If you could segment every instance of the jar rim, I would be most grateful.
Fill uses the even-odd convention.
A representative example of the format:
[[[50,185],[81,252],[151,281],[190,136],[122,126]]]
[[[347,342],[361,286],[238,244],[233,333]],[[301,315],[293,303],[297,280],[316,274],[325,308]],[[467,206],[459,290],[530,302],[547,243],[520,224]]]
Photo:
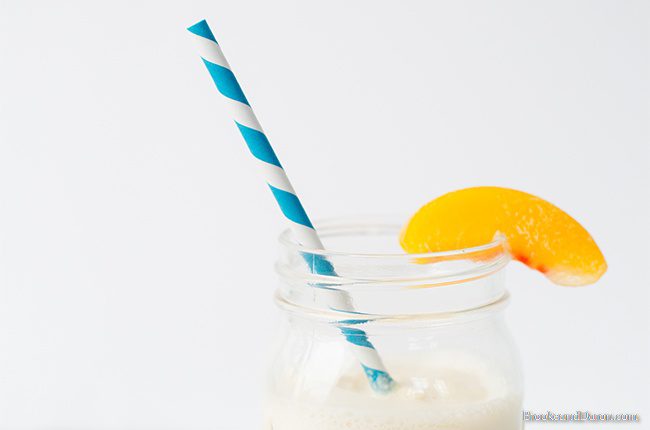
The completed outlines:
[[[399,226],[382,218],[355,217],[344,219],[338,218],[318,223],[319,232],[329,245],[344,243],[349,252],[335,246],[332,250],[311,250],[296,243],[289,231],[283,232],[280,238],[281,250],[276,269],[281,278],[280,295],[288,301],[306,308],[335,310],[340,311],[349,305],[340,296],[350,297],[357,314],[388,315],[406,315],[452,312],[480,307],[499,300],[505,293],[502,270],[510,259],[505,241],[500,238],[487,244],[459,250],[414,254],[373,251],[388,246],[395,249]],[[368,249],[372,252],[359,252],[359,248]]]
[[[395,252],[353,252],[334,249],[320,249],[304,246],[291,239],[293,235],[291,228],[286,228],[280,234],[278,238],[279,243],[288,250],[313,255],[326,256],[337,256],[374,259],[372,258],[406,259],[404,260],[450,258],[470,254],[480,253],[490,250],[504,247],[507,243],[505,237],[497,234],[491,242],[484,244],[470,247],[444,251],[417,253]],[[314,222],[317,231],[321,237],[328,237],[335,229],[344,227],[346,232],[357,227],[375,231],[379,229],[389,230],[399,230],[400,226],[393,219],[382,216],[372,216],[370,217],[345,217],[327,218]]]

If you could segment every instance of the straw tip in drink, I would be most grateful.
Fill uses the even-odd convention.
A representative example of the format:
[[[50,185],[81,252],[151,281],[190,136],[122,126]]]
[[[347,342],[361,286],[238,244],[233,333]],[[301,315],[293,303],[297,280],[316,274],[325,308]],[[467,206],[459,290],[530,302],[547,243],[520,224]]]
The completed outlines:
[[[186,29],[196,35],[203,37],[212,41],[216,43],[216,40],[212,32],[205,19],[204,19],[191,26]]]

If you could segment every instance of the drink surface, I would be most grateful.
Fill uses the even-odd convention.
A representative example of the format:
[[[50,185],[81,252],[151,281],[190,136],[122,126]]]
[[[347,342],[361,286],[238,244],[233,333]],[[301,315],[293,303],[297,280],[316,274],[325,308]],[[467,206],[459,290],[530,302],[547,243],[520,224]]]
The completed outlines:
[[[521,430],[521,390],[511,385],[501,374],[475,358],[462,354],[448,354],[442,357],[439,353],[437,357],[420,357],[417,362],[405,362],[390,367],[400,384],[388,395],[379,395],[372,392],[362,372],[353,366],[330,385],[322,385],[318,388],[291,398],[277,395],[271,399],[270,421],[273,430],[450,430]],[[304,381],[291,381],[294,387],[305,387]]]

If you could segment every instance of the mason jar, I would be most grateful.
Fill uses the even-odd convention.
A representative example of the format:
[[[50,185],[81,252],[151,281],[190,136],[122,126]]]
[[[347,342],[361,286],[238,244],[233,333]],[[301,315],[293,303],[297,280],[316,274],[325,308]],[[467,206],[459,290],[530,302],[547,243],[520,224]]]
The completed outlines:
[[[504,320],[504,310],[508,302],[503,270],[510,258],[501,239],[475,248],[428,254],[403,254],[397,245],[399,227],[382,220],[332,221],[319,224],[318,229],[327,250],[306,249],[297,244],[288,230],[280,236],[280,255],[276,266],[281,282],[275,300],[286,316],[271,366],[268,388],[267,423],[274,430],[513,430],[522,428],[522,374],[517,350]],[[379,386],[368,367],[382,366],[387,375]],[[334,270],[318,270],[326,261]],[[365,362],[368,356],[374,364],[370,366]]]

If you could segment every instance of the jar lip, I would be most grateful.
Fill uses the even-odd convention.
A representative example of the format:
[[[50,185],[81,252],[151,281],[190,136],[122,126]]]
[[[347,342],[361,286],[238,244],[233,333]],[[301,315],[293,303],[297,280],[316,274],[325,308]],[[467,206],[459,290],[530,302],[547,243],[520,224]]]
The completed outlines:
[[[292,230],[288,228],[282,231],[278,238],[279,243],[288,250],[298,253],[323,256],[340,256],[369,259],[379,258],[384,259],[431,259],[450,258],[463,255],[480,253],[497,248],[502,248],[507,244],[504,236],[498,235],[490,242],[485,244],[466,248],[444,251],[419,253],[393,252],[382,253],[378,252],[352,252],[333,249],[318,249],[304,246],[292,240]],[[342,217],[321,219],[315,222],[316,230],[322,238],[329,236],[338,229],[344,228],[348,230],[361,227],[369,232],[381,230],[396,230],[401,231],[399,224],[389,218],[378,216],[371,217]]]
[[[379,315],[393,315],[439,313],[474,308],[496,301],[504,292],[501,271],[510,260],[505,241],[501,239],[475,247],[450,251],[415,254],[372,251],[396,248],[399,229],[397,223],[375,218],[336,219],[318,223],[320,233],[328,245],[339,245],[339,249],[313,250],[295,243],[289,230],[282,233],[280,240],[281,252],[275,268],[281,279],[280,289],[282,296],[290,302],[309,308],[342,310],[353,304],[355,312]],[[358,252],[367,249],[372,252]]]

